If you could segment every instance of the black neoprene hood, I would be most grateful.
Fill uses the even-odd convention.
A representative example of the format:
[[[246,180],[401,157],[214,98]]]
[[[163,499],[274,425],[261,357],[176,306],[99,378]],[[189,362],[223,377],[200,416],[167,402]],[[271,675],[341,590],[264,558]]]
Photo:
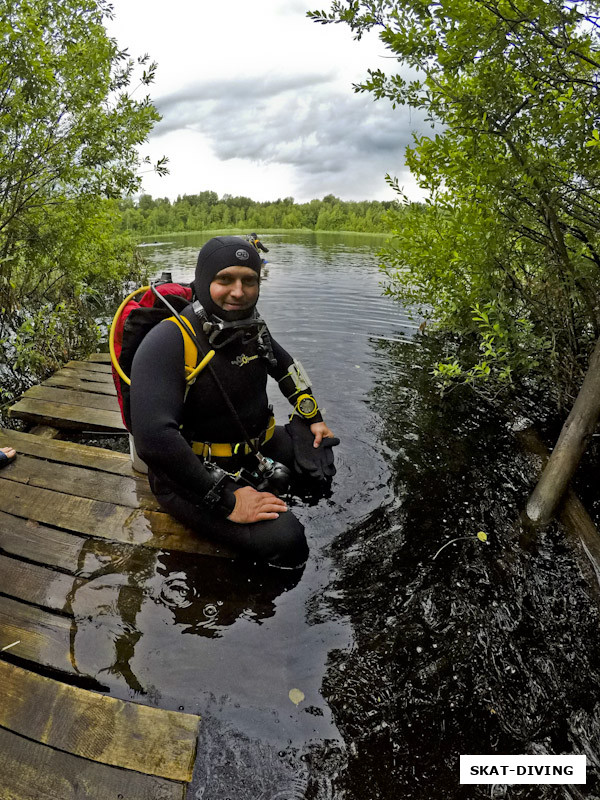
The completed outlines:
[[[210,239],[199,252],[193,284],[194,293],[208,314],[216,316],[227,321],[233,321],[251,316],[255,307],[239,311],[226,311],[215,304],[210,295],[210,285],[219,271],[231,266],[239,266],[251,268],[260,276],[262,261],[256,249],[251,244],[240,237],[232,236],[223,236]]]

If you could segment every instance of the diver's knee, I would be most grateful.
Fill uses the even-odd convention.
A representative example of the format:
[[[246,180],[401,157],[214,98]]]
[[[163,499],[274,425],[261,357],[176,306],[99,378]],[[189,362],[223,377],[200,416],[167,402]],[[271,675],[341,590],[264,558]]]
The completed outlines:
[[[274,539],[272,540],[273,548],[267,559],[269,566],[286,569],[298,569],[304,566],[308,557],[309,550],[303,524],[289,511],[280,515]]]

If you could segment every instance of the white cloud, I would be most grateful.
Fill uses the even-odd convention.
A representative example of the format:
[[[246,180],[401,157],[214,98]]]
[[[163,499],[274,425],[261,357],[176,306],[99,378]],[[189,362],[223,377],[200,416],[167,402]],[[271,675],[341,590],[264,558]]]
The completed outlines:
[[[367,67],[379,66],[384,47],[371,35],[356,43],[345,26],[319,26],[306,18],[306,3],[294,0],[260,0],[252,5],[245,0],[223,0],[218,6],[183,0],[172,0],[167,6],[154,0],[114,0],[116,18],[109,30],[134,56],[146,52],[160,64],[152,94],[163,117],[144,151],[154,159],[166,154],[170,160],[170,175],[163,179],[151,174],[144,175],[144,189],[154,196],[175,196],[207,189],[264,200],[293,195],[299,202],[332,193],[347,199],[392,198],[384,179],[386,171],[402,177],[405,146],[410,143],[412,130],[423,130],[423,121],[406,109],[394,109],[385,101],[374,103],[370,96],[353,94],[351,83],[365,77]],[[414,184],[407,179],[407,187],[414,195]]]

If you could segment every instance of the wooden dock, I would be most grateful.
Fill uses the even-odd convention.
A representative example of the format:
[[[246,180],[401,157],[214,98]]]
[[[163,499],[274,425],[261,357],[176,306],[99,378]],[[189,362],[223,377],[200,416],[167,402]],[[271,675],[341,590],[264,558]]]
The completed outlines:
[[[87,361],[79,362],[71,361],[39,385],[31,387],[10,410],[11,415],[30,423],[64,429],[122,433],[124,429],[119,409],[108,356],[104,354],[92,354]]]
[[[197,537],[160,510],[149,489],[147,478],[134,471],[128,455],[48,437],[48,432],[80,430],[123,432],[107,357],[97,354],[86,362],[71,362],[39,386],[33,387],[11,408],[11,414],[36,426],[37,433],[0,429],[0,445],[17,449],[17,459],[0,471],[0,800],[105,800],[111,798],[166,800],[185,797],[192,774],[200,722],[197,716],[109,696],[84,671],[75,654],[73,597],[97,567],[113,558],[144,564],[151,552],[176,551],[214,557],[231,557],[231,553]]]

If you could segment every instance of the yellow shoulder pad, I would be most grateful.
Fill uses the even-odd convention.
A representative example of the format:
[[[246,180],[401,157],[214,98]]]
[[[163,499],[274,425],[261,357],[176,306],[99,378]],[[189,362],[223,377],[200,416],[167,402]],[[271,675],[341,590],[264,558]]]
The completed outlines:
[[[197,347],[186,329],[177,318],[173,316],[168,318],[168,321],[174,322],[179,328],[182,334],[184,345],[184,362],[186,375],[194,370],[196,366],[198,355]],[[182,318],[190,330],[195,333],[191,324],[187,319]]]

